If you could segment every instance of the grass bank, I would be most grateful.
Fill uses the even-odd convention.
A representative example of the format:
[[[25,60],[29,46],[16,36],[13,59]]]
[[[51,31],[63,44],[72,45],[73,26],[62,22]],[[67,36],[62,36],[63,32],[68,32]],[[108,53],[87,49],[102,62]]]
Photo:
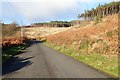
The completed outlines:
[[[82,49],[78,50],[74,49],[74,47],[67,48],[63,46],[59,46],[51,44],[47,42],[44,43],[44,44],[56,50],[60,51],[60,52],[72,57],[76,59],[77,60],[81,61],[86,64],[94,68],[110,75],[114,77],[120,77],[118,73],[118,56],[116,56],[108,57],[99,53],[95,52],[91,54],[84,54],[86,53],[82,52]]]
[[[7,60],[11,58],[11,57],[20,53],[23,53],[21,52],[31,44],[25,43],[25,44],[13,46],[3,48],[2,51],[2,63],[6,62]]]

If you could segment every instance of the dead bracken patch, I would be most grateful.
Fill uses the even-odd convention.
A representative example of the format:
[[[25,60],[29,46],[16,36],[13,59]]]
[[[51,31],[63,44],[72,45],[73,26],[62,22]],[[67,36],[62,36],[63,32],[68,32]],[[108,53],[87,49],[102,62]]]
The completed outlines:
[[[87,50],[91,52],[97,51],[98,52],[102,54],[109,55],[118,55],[118,16],[116,13],[115,15],[111,15],[106,17],[107,18],[103,18],[102,22],[96,25],[91,25],[93,22],[89,25],[90,24],[86,25],[88,26],[82,27],[79,26],[79,28],[75,30],[67,30],[62,32],[47,36],[48,37],[44,37],[48,40],[46,41],[55,45],[62,46],[64,44],[66,47],[71,46],[73,45],[71,44],[75,42],[75,48],[78,50],[85,48],[87,48],[84,50]]]

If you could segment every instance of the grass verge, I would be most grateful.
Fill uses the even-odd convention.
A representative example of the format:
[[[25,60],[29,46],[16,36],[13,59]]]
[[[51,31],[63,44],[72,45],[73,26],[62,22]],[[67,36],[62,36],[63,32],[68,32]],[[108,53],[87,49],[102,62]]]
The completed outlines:
[[[2,53],[2,63],[6,62],[8,59],[17,54],[22,52],[22,50],[23,50],[31,44],[29,44],[25,43],[27,44],[13,46],[9,47],[8,48],[4,50],[3,48]]]
[[[88,55],[88,54],[83,53],[82,50],[78,50],[80,51],[73,49],[75,48],[66,48],[63,46],[52,45],[52,44],[45,42],[44,44],[56,50],[60,51],[60,52],[72,57],[76,59],[77,60],[81,61],[86,64],[98,70],[100,70],[100,71],[105,73],[113,77],[120,77],[120,75],[118,73],[118,56],[108,57],[96,52],[93,53]]]

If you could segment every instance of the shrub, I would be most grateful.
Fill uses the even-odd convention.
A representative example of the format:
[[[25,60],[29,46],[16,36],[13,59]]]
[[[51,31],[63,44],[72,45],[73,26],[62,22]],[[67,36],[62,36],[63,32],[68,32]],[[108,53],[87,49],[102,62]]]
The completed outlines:
[[[17,28],[15,23],[11,23],[13,24],[2,24],[2,36],[5,37],[12,36],[16,34],[16,32],[20,29]]]

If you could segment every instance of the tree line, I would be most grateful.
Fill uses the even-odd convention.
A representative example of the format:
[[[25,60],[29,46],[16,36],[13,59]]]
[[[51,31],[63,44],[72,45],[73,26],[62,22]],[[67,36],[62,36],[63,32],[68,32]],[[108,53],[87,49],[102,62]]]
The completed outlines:
[[[120,12],[120,1],[116,1],[118,2],[111,2],[107,4],[101,5],[100,4],[95,8],[90,9],[92,10],[85,10],[84,13],[80,14],[78,14],[78,18],[83,19],[85,20],[74,20],[69,22],[67,21],[55,21],[40,23],[35,23],[32,25],[36,26],[43,27],[43,26],[52,27],[68,27],[78,25],[84,24],[83,25],[87,23],[87,22],[84,21],[95,20],[97,21],[95,22],[99,22],[101,18],[102,18],[109,15],[116,14]]]
[[[90,10],[85,10],[85,12],[81,14],[78,15],[78,18],[83,18],[85,20],[93,20],[97,17],[100,17],[101,18],[108,15],[115,14],[120,12],[120,1],[116,2],[112,2],[107,4],[101,5],[99,4],[95,9],[93,8]]]
[[[71,23],[67,21],[53,21],[49,22],[39,23],[35,23],[32,25],[41,27],[45,26],[44,27],[46,26],[47,27],[70,27],[71,25]]]

